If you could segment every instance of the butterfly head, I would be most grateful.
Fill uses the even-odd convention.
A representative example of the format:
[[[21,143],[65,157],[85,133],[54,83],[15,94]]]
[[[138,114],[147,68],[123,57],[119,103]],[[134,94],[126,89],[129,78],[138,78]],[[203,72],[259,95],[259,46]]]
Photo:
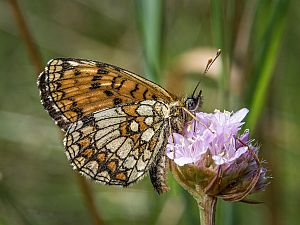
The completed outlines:
[[[188,110],[192,112],[197,111],[200,106],[201,108],[202,102],[202,91],[200,90],[198,95],[196,96],[195,97],[194,92],[192,96],[187,97],[187,99],[185,101],[185,106]]]

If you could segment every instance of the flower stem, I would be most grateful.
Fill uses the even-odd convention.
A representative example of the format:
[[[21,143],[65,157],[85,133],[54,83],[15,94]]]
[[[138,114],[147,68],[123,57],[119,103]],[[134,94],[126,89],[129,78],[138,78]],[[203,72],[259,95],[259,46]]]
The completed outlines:
[[[200,225],[215,225],[215,216],[216,208],[217,198],[211,196],[205,195],[203,195],[200,199],[196,199],[199,208],[200,218]]]

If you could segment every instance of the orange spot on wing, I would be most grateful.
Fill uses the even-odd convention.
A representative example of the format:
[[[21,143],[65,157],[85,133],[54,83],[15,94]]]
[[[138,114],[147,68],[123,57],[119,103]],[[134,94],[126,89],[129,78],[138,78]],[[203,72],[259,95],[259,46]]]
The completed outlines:
[[[139,125],[140,130],[142,131],[146,130],[149,126],[143,121],[145,121],[145,117],[138,117],[137,116],[136,121]]]
[[[136,143],[140,137],[142,135],[138,133],[139,134],[135,134],[129,137],[132,139],[133,139],[134,143]]]
[[[94,150],[92,149],[87,149],[83,151],[82,154],[84,156],[90,157],[94,154]]]
[[[101,162],[104,162],[106,159],[106,154],[104,153],[100,153],[97,155],[97,159]]]
[[[68,119],[72,122],[76,122],[78,120],[78,116],[77,118],[78,114],[77,113],[72,111],[67,111],[69,112],[65,112],[64,114],[67,119]]]
[[[73,102],[73,101],[66,99],[64,100],[60,100],[62,101],[57,102],[57,106],[60,108],[64,110],[68,110],[71,106]]]
[[[113,173],[115,171],[117,167],[116,162],[113,161],[111,162],[107,165],[107,169],[108,167]]]
[[[90,140],[87,138],[81,140],[80,139],[79,144],[83,147],[90,145]]]
[[[122,122],[124,123],[121,123],[119,129],[122,137],[123,136],[127,136],[127,122]]]
[[[126,105],[128,106],[123,106],[122,108],[124,112],[130,116],[134,116],[135,117],[139,115],[136,113],[136,109],[140,106],[138,105]]]
[[[127,180],[127,177],[125,173],[121,172],[121,173],[116,174],[116,179],[124,181]]]

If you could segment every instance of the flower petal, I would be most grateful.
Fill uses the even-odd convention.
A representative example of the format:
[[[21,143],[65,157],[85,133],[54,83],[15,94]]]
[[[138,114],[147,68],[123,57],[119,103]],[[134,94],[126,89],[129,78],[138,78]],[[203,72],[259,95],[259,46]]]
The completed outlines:
[[[238,123],[242,121],[248,113],[250,111],[246,108],[243,108],[233,114],[232,115],[230,118],[230,122],[233,123]]]
[[[240,147],[242,148],[237,149],[237,151],[236,151],[234,156],[230,161],[236,160],[238,158],[243,154],[248,151],[248,147],[246,146],[244,147]]]

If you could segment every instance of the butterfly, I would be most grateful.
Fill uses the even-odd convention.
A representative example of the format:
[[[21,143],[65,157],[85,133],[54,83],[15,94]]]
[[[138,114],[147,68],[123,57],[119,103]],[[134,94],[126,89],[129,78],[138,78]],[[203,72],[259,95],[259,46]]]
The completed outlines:
[[[195,96],[195,90],[192,96],[185,99],[180,98],[170,93],[158,85],[138,75],[113,65],[91,60],[68,58],[57,58],[49,61],[45,69],[38,77],[38,84],[42,104],[57,125],[65,132],[64,145],[67,157],[74,169],[91,179],[104,184],[121,186],[126,187],[143,178],[148,171],[153,187],[159,194],[168,191],[166,175],[167,160],[165,154],[165,150],[168,138],[172,132],[182,132],[183,124],[187,119],[189,113],[198,109],[202,102],[201,97],[201,92]]]

